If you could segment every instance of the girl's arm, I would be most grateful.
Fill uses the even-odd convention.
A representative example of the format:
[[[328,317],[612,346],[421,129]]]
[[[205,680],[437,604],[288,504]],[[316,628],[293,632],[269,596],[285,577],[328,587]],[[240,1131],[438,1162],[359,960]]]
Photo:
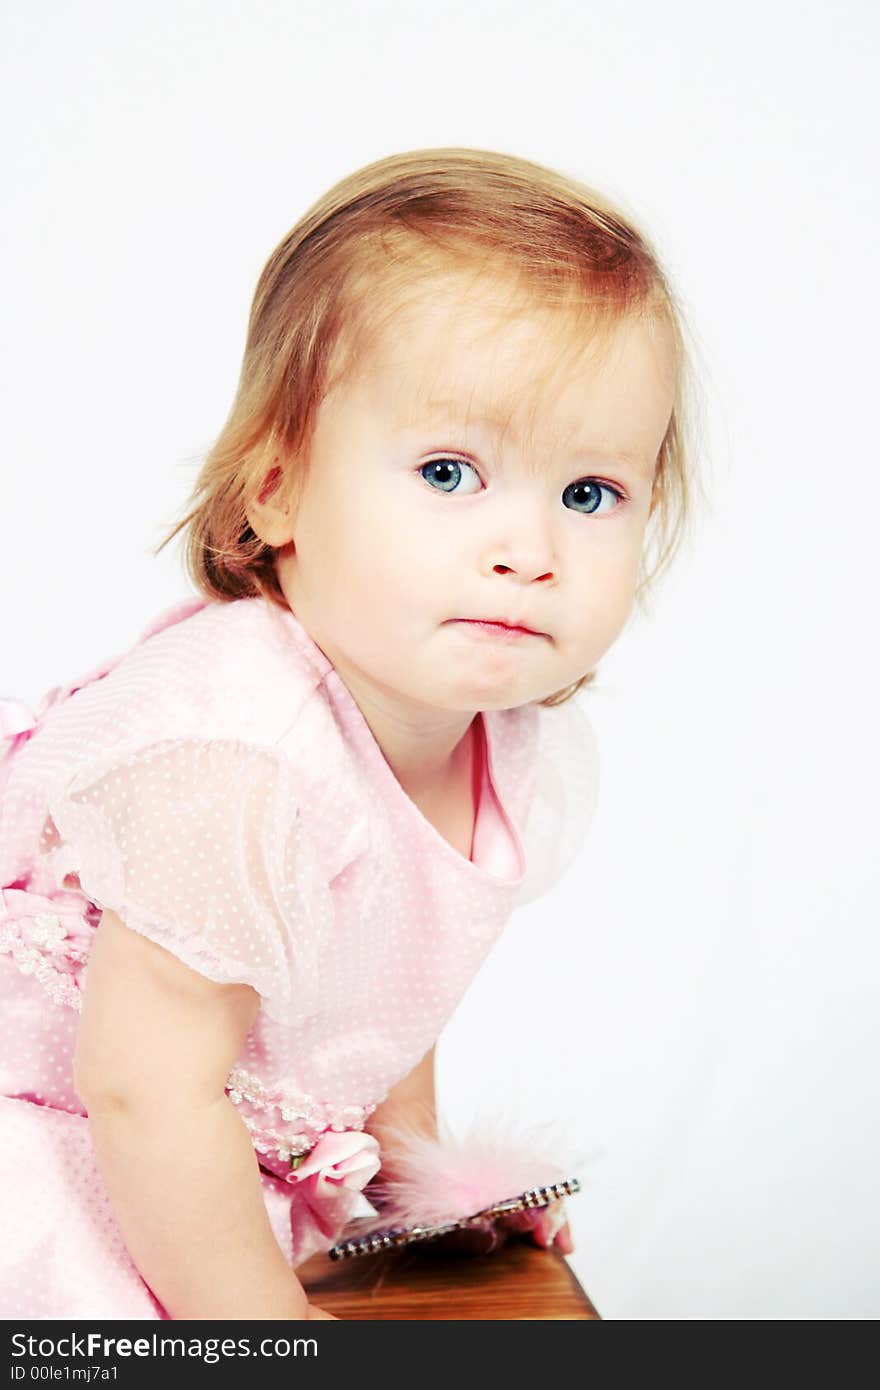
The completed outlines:
[[[435,1049],[433,1045],[418,1064],[390,1090],[384,1101],[376,1108],[365,1127],[378,1140],[381,1151],[383,1144],[383,1134],[387,1126],[402,1125],[408,1128],[415,1128],[434,1139],[437,1133],[435,1075]],[[382,1160],[382,1175],[387,1176],[393,1172],[393,1152],[387,1147]]]
[[[224,1092],[226,1080],[259,1009],[259,996],[249,985],[218,985],[183,965],[175,956],[129,928],[109,909],[103,914],[89,957],[74,1070],[76,1090],[87,1110],[93,1148],[119,1227],[135,1265],[173,1319],[299,1319],[331,1316],[313,1307],[275,1240],[263,1199],[257,1162],[247,1129]]]

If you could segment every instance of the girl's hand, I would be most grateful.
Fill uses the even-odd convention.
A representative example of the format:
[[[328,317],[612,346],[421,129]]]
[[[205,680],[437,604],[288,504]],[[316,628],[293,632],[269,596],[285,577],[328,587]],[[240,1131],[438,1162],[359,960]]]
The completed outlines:
[[[543,1248],[550,1248],[554,1246],[565,1256],[574,1252],[574,1245],[565,1211],[564,1199],[557,1198],[537,1213],[525,1211],[501,1218],[498,1224],[509,1234],[522,1233],[533,1243]]]
[[[537,1222],[531,1229],[530,1236],[534,1243],[546,1248],[554,1246],[565,1256],[574,1252],[574,1245],[568,1222],[565,1217],[565,1207],[562,1199],[557,1199],[541,1211]]]
[[[575,1247],[565,1215],[564,1199],[556,1199],[538,1212],[528,1210],[501,1217],[490,1224],[455,1231],[426,1243],[424,1247],[415,1247],[429,1253],[461,1255],[485,1255],[502,1249],[510,1239],[524,1238],[543,1248],[557,1248],[562,1255],[572,1254]]]

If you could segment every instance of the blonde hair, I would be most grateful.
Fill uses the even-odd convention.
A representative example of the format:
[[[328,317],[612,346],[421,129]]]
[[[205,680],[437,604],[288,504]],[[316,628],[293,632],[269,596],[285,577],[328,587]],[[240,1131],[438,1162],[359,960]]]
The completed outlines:
[[[238,388],[229,416],[202,465],[183,516],[159,544],[156,554],[187,526],[185,567],[197,590],[207,598],[227,600],[260,595],[287,608],[275,569],[275,550],[253,533],[246,512],[270,472],[289,490],[302,485],[319,404],[364,358],[365,350],[412,294],[423,293],[432,273],[465,268],[521,294],[507,302],[511,313],[560,308],[573,331],[570,342],[601,344],[626,317],[664,318],[670,326],[676,361],[674,407],[657,460],[641,576],[635,592],[638,601],[670,563],[686,530],[693,479],[689,476],[685,416],[689,384],[683,313],[645,235],[593,189],[542,165],[507,154],[468,148],[439,148],[401,153],[373,162],[338,182],[305,213],[272,253],[260,275],[252,303]],[[539,703],[561,704],[596,676],[593,670]],[[646,557],[652,546],[656,558],[649,569]]]

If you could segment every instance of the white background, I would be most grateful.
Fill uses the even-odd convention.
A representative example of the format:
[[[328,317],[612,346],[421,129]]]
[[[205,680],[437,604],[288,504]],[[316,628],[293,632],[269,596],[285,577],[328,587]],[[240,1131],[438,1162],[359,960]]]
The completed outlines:
[[[0,693],[29,700],[130,644],[157,610],[188,592],[177,546],[153,558],[233,400],[252,288],[268,252],[315,198],[355,167],[402,149],[447,145],[495,148],[546,162],[602,190],[646,228],[687,308],[706,405],[698,461],[710,501],[672,576],[607,657],[587,702],[602,749],[601,802],[587,846],[553,894],[517,914],[441,1043],[440,1089],[445,1111],[455,1121],[491,1110],[525,1121],[553,1120],[582,1155],[583,1192],[570,1202],[577,1273],[605,1318],[876,1318],[878,1298],[876,569],[878,488],[877,361],[876,8],[865,3],[608,4],[482,0],[482,4],[240,3],[56,3],[7,10],[2,43],[2,226],[3,634]]]

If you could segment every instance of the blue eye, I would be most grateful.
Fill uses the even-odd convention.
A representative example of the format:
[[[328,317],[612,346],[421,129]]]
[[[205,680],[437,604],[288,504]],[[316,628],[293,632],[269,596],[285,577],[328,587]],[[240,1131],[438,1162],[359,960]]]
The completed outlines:
[[[562,494],[563,504],[583,514],[594,514],[600,512],[603,492],[610,494],[615,500],[613,506],[604,510],[614,510],[623,500],[623,494],[613,486],[591,478],[583,478],[569,485]]]
[[[450,493],[458,492],[464,495],[480,490],[480,479],[474,467],[466,461],[447,456],[429,461],[419,467],[419,473],[435,490]],[[564,506],[586,515],[599,514],[614,510],[624,500],[624,494],[614,486],[591,478],[582,478],[567,486],[561,495]],[[463,470],[469,470],[475,483],[472,488],[462,488],[460,484],[466,475]],[[613,499],[611,506],[603,506],[603,493]]]
[[[478,483],[479,479],[473,466],[465,461],[448,458],[440,458],[428,462],[420,467],[419,471],[426,481],[438,490],[448,492],[461,491],[458,486],[463,476],[462,469],[470,469]]]

